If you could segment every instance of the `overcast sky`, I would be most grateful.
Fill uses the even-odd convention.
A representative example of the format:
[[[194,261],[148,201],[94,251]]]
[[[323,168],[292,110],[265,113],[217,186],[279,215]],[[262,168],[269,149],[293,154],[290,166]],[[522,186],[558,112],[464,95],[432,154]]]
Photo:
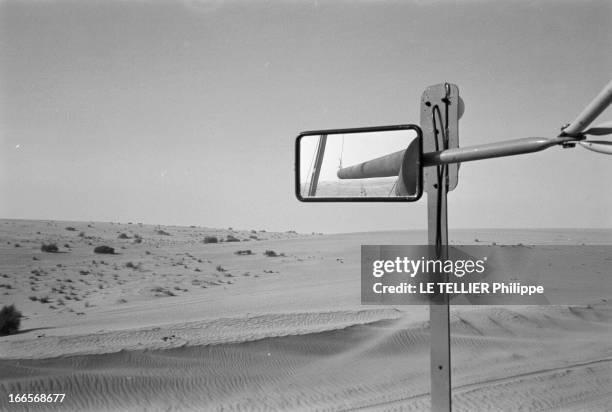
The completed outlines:
[[[294,197],[293,165],[295,136],[302,130],[412,123],[418,123],[420,94],[427,86],[446,81],[457,84],[467,107],[459,126],[461,146],[529,136],[555,136],[612,77],[612,2],[606,1],[461,2],[447,1],[277,1],[185,1],[181,2],[111,1],[0,1],[0,217],[13,218],[113,221],[285,230],[336,232],[390,229],[421,229],[426,227],[426,198],[415,204],[301,204]],[[612,157],[582,150],[554,148],[536,154],[462,164],[457,189],[449,195],[449,228],[612,227]],[[612,120],[610,109],[599,120]]]

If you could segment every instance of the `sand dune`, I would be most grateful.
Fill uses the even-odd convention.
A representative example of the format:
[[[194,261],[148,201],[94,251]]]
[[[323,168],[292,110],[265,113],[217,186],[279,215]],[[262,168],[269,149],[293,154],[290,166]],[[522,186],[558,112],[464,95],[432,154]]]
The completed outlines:
[[[26,314],[21,333],[0,338],[0,410],[20,410],[24,405],[8,404],[8,393],[66,393],[65,403],[39,405],[43,410],[429,410],[429,352],[428,309],[422,306],[362,306],[359,299],[359,244],[424,243],[425,233],[411,232],[322,235],[199,228],[161,227],[109,223],[1,221],[0,304],[14,303]],[[455,411],[612,410],[612,307],[595,285],[584,284],[585,305],[555,306],[455,307],[452,312],[453,399]],[[521,242],[539,244],[610,243],[611,231],[567,231],[507,231],[502,236],[497,231],[455,232],[451,237],[457,243]],[[117,248],[116,255],[95,255],[92,248],[103,243]],[[41,242],[56,242],[63,253],[41,253]],[[242,241],[204,244],[205,235],[226,239],[229,234]],[[569,256],[576,267],[581,267],[580,256]],[[271,249],[277,256],[265,255]],[[236,254],[247,249],[251,254]]]
[[[163,349],[199,345],[214,345],[230,343],[241,343],[270,338],[292,335],[304,335],[369,323],[383,319],[395,319],[402,315],[398,310],[390,309],[370,309],[372,310],[308,313],[292,313],[270,314],[247,317],[231,318],[222,318],[186,323],[179,323],[149,328],[103,332],[88,334],[61,336],[42,336],[37,339],[20,340],[17,335],[0,343],[0,349],[4,359],[32,359],[81,354],[94,354],[115,352],[123,350],[150,349]]]
[[[428,328],[426,322],[408,322],[391,314],[393,318],[316,332],[233,342],[202,345],[175,331],[184,345],[162,350],[123,350],[117,353],[28,360],[3,360],[0,375],[3,392],[28,392],[60,390],[71,394],[61,409],[137,410],[141,409],[242,410],[262,409],[307,410],[317,409],[340,410],[360,408],[382,410],[426,410],[428,406]],[[586,308],[467,308],[453,314],[453,358],[455,383],[454,400],[456,410],[575,410],[579,408],[607,410],[612,402],[612,343],[609,339],[612,333],[610,305]],[[346,313],[327,317],[347,317]],[[274,316],[266,319],[275,324]]]

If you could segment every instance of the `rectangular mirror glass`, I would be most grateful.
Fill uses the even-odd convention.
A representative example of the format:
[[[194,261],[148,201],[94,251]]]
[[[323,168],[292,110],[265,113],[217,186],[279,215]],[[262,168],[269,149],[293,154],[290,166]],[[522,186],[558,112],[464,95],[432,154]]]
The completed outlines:
[[[421,131],[417,125],[399,125],[352,129],[340,129],[305,132],[299,135],[296,142],[296,195],[300,201],[417,201],[422,194],[421,145]]]

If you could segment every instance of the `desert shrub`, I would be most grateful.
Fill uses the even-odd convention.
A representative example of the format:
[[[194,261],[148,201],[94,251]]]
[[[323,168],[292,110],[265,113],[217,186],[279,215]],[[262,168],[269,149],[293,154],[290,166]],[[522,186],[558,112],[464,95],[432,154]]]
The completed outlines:
[[[216,268],[217,271],[221,272],[225,272],[225,270],[221,265],[217,265]]]
[[[50,243],[48,244],[43,243],[41,246],[41,251],[49,253],[57,253],[59,250],[58,246],[54,243]]]
[[[277,257],[279,256],[275,251],[271,250],[266,250],[264,253],[265,256],[270,257]]]
[[[203,242],[204,243],[206,244],[211,243],[218,243],[218,238],[215,236],[205,236]]]
[[[240,239],[239,239],[232,235],[227,235],[226,240],[226,242],[240,242]]]
[[[171,234],[163,230],[160,229],[155,232],[159,235],[167,236],[171,236],[169,235]]]
[[[21,312],[16,309],[14,305],[4,306],[0,311],[0,336],[8,335],[15,333],[19,330],[22,314]]]
[[[114,248],[104,245],[100,246],[98,246],[94,248],[94,253],[101,254],[114,254],[115,252]]]
[[[169,290],[165,288],[157,286],[150,289],[153,292],[159,297],[160,296],[176,296],[176,294]]]
[[[39,302],[44,303],[49,303],[50,301],[49,297],[48,296],[44,296],[39,298]]]
[[[135,234],[133,243],[139,244],[142,243],[142,239],[143,240],[141,236],[137,235],[136,236]]]
[[[119,239],[130,239],[130,238],[127,234],[123,233],[120,233],[118,236]]]
[[[239,255],[253,255],[252,250],[239,250],[235,252],[234,253],[234,254]]]
[[[69,226],[70,227],[66,227],[65,230],[70,231],[76,231],[76,228]]]
[[[250,235],[249,237],[250,239],[259,240],[258,236],[254,235]]]
[[[140,268],[140,264],[136,264],[130,261],[125,264],[125,266],[128,268],[133,269],[135,270]]]
[[[78,236],[82,238],[86,237],[85,236],[85,232],[81,231],[82,232],[79,232]]]

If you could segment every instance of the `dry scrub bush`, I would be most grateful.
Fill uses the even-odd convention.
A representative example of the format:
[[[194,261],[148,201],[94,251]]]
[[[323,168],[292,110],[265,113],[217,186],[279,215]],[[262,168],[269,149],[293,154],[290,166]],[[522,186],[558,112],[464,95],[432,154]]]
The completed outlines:
[[[14,305],[4,306],[0,311],[0,336],[3,336],[16,333],[19,329],[22,315],[22,313],[16,309]]]

